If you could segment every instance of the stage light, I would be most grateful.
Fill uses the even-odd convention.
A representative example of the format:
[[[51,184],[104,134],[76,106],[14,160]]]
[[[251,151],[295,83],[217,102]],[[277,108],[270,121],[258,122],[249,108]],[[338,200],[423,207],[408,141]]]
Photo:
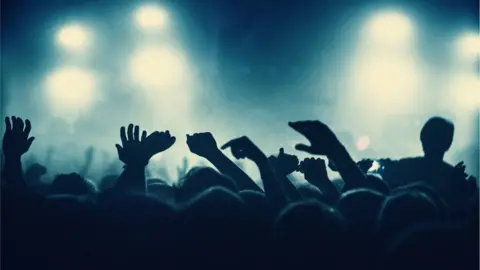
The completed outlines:
[[[46,80],[46,90],[48,100],[56,110],[65,111],[69,110],[73,111],[86,109],[92,104],[95,86],[95,81],[92,75],[86,71],[76,67],[68,67],[66,68],[61,68],[51,73]]]
[[[458,39],[458,50],[460,55],[463,59],[470,60],[476,60],[480,55],[480,35],[473,33],[467,33],[463,35]]]
[[[367,136],[361,136],[357,141],[356,145],[357,149],[357,150],[362,151],[366,150],[369,147],[370,143],[370,138]]]
[[[137,52],[133,57],[131,61],[130,70],[132,78],[137,84],[147,88],[156,88],[166,86],[178,86],[184,81],[187,71],[185,61],[180,53],[173,49],[165,47],[152,47],[148,48],[145,48]]]
[[[58,45],[65,49],[75,51],[81,51],[86,49],[90,44],[91,35],[88,30],[84,27],[78,24],[71,24],[63,27],[58,31],[57,36],[57,41]]]
[[[168,15],[165,10],[157,6],[153,5],[146,5],[141,7],[136,11],[134,15],[137,26],[142,29],[146,30],[150,30],[159,29],[165,27],[168,23]]]
[[[413,33],[413,27],[412,23],[408,17],[401,13],[396,11],[389,11],[380,13],[371,18],[367,23],[364,30],[367,38],[374,43],[394,45],[408,44],[412,41]]]

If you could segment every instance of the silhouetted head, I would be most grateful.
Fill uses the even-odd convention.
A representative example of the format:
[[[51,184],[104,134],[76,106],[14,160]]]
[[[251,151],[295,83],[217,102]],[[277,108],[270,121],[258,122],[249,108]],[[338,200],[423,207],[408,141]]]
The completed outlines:
[[[432,117],[425,123],[421,131],[420,137],[424,153],[426,157],[439,158],[443,159],[443,156],[450,147],[453,141],[454,131],[454,124],[450,121],[446,119],[439,117]]]
[[[211,168],[207,167],[194,167],[186,174],[184,178],[180,179],[176,189],[175,194],[176,201],[181,203],[188,202],[192,198],[204,191],[210,188],[215,187],[223,187],[233,192],[237,192],[237,188],[234,181],[228,177],[222,174]]]
[[[323,194],[320,189],[319,189],[315,186],[309,183],[303,184],[304,183],[296,185],[296,187],[303,199],[311,199],[318,200],[318,201],[326,203],[326,201]]]
[[[342,194],[337,207],[345,218],[350,231],[360,233],[366,235],[366,236],[371,235],[375,227],[378,215],[386,196],[381,193],[380,192],[368,189],[353,189]]]
[[[176,255],[177,269],[189,269],[193,267],[203,269],[243,269],[241,264],[245,263],[245,254],[250,252],[249,247],[252,244],[247,240],[250,230],[247,222],[248,218],[247,208],[241,198],[236,194],[227,189],[219,187],[214,187],[203,192],[193,199],[181,212],[176,224]]]
[[[33,164],[29,166],[25,173],[25,181],[26,181],[28,185],[35,185],[40,183],[41,177],[47,173],[47,168],[44,166],[38,163],[33,163]]]
[[[449,207],[444,199],[441,195],[436,192],[433,188],[426,184],[422,182],[417,182],[410,184],[397,188],[393,191],[394,194],[411,191],[417,191],[422,192],[432,200],[432,201],[436,206],[439,211],[441,218],[448,218],[450,211]]]
[[[385,240],[390,239],[398,233],[401,233],[416,226],[431,223],[438,222],[440,219],[440,212],[431,198],[424,193],[419,191],[410,190],[410,191],[396,193],[389,197],[385,200],[379,215],[377,226],[377,231],[384,241]]]
[[[344,240],[343,237],[346,231],[344,219],[338,211],[331,207],[318,201],[312,200],[292,204],[286,207],[279,215],[275,224],[274,233],[274,253],[276,257],[274,258],[277,268],[294,269],[301,269],[308,266],[319,264],[326,269],[335,269],[338,264],[338,257],[343,247]]]
[[[50,192],[51,195],[65,194],[81,196],[89,195],[90,196],[95,194],[97,190],[95,184],[91,181],[86,179],[75,173],[70,174],[61,174],[57,176],[54,180],[51,185]]]
[[[119,177],[119,175],[106,175],[101,179],[99,183],[98,188],[100,191],[104,191],[114,187]]]
[[[154,178],[156,179],[148,179],[147,182],[147,186],[148,194],[152,195],[156,197],[160,200],[165,203],[172,204],[174,203],[174,188],[170,185],[164,180]]]

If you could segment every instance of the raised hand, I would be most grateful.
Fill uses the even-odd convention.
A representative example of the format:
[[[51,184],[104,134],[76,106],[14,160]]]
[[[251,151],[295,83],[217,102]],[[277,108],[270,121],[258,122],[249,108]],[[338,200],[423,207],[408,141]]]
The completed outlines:
[[[119,158],[122,162],[128,165],[136,165],[145,166],[149,161],[152,156],[169,148],[174,144],[175,138],[170,135],[169,131],[163,132],[159,132],[157,131],[151,134],[147,138],[147,132],[143,131],[140,138],[140,127],[130,124],[126,133],[125,127],[121,127],[120,134],[122,145],[116,144],[116,146]]]
[[[277,173],[279,173],[284,176],[288,175],[292,173],[297,169],[299,162],[299,160],[297,156],[288,154],[285,153],[283,148],[280,148],[278,157],[272,156],[270,156],[269,159],[270,162],[275,169]]]
[[[217,144],[212,134],[208,132],[204,132],[206,133],[196,133],[192,135],[187,135],[187,144],[191,152],[199,156],[206,158],[210,156],[218,150]]]
[[[25,122],[20,118],[13,116],[11,118],[7,117],[5,118],[6,128],[3,140],[3,150],[5,155],[9,157],[20,157],[28,151],[32,144],[35,138],[33,137],[29,137],[31,129],[31,124],[28,118]]]
[[[363,159],[358,162],[357,161],[357,165],[362,171],[362,172],[366,174],[372,166],[373,164],[373,160],[371,159]]]
[[[149,159],[156,154],[160,153],[168,149],[175,143],[176,139],[175,137],[170,134],[168,130],[164,132],[160,132],[156,131],[151,134],[144,139],[142,139],[142,144],[146,157]]]
[[[255,162],[260,161],[263,159],[266,159],[266,157],[262,151],[248,138],[248,137],[244,136],[239,138],[234,139],[228,142],[221,147],[222,150],[230,148],[232,154],[236,159],[240,159],[247,158]]]
[[[325,161],[323,159],[317,158],[307,158],[300,162],[300,163],[298,167],[298,171],[304,174],[306,180],[311,181],[317,179],[321,179],[325,177],[328,179]]]
[[[289,126],[304,136],[310,142],[310,146],[303,144],[297,144],[295,147],[297,150],[317,155],[328,155],[333,154],[340,145],[341,145],[336,136],[330,129],[327,125],[324,124],[319,121],[301,121],[297,122],[290,122]]]

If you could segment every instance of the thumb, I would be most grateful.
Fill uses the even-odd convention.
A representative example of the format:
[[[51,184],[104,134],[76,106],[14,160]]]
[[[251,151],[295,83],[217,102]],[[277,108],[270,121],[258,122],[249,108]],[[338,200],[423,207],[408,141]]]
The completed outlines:
[[[283,155],[284,153],[284,148],[280,148],[279,153],[279,155]]]
[[[304,144],[297,144],[295,147],[296,150],[306,152],[312,154],[312,150],[311,146],[308,146]]]
[[[121,153],[123,149],[121,148],[123,147],[118,144],[115,144],[115,146],[117,150],[118,155],[120,156]]]
[[[31,146],[35,138],[36,137],[32,137],[27,140],[27,144],[28,148]]]

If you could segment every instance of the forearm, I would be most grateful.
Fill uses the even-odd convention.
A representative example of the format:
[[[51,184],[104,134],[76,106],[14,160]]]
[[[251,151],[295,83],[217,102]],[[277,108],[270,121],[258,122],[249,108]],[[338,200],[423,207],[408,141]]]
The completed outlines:
[[[263,192],[260,188],[248,175],[226,156],[219,150],[206,158],[213,165],[222,173],[231,177],[236,183],[240,191],[241,190],[253,190]]]
[[[291,201],[298,201],[302,199],[302,197],[295,186],[290,180],[287,176],[282,176],[281,174],[277,173],[278,180],[282,190],[286,197]]]
[[[332,182],[328,178],[328,177],[324,179],[320,176],[315,176],[317,177],[306,178],[307,181],[318,188],[322,193],[329,203],[336,203],[340,197],[340,193]]]
[[[355,162],[351,157],[345,147],[339,143],[337,149],[331,155],[327,156],[334,162],[337,169],[342,178],[345,182],[347,184],[352,188],[356,188],[364,186],[365,182],[365,177],[364,173],[360,169]]]
[[[6,185],[13,189],[20,190],[27,190],[27,186],[24,177],[22,169],[21,157],[11,157],[5,156],[3,172],[3,177],[5,177],[5,181]]]
[[[261,177],[264,187],[266,197],[279,209],[285,206],[287,202],[286,198],[277,179],[275,174],[268,161],[267,157],[260,157],[254,161],[258,167],[260,172]]]
[[[123,192],[135,192],[146,193],[146,189],[145,166],[130,165],[126,165],[122,173],[119,177],[114,189]]]

